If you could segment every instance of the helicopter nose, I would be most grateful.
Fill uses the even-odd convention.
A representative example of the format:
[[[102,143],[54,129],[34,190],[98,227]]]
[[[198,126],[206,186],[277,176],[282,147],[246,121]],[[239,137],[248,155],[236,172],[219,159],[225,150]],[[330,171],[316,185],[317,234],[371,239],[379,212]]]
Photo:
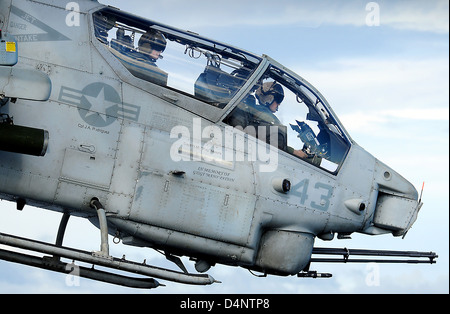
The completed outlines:
[[[396,194],[400,195],[405,198],[413,200],[418,200],[418,192],[416,188],[407,180],[391,168],[385,164],[377,160],[375,164],[375,169],[374,180],[378,185],[380,189],[389,191]]]
[[[418,190],[407,180],[388,166],[377,160],[375,166],[373,189],[378,189],[378,195],[373,218],[373,226],[392,232],[393,236],[405,236],[407,232],[412,226],[417,218],[418,213],[423,203],[418,198]]]

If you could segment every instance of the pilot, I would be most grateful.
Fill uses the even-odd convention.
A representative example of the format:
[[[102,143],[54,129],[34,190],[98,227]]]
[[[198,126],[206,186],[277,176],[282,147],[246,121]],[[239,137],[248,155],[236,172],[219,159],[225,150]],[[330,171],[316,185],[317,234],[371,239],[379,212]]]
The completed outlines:
[[[283,88],[280,84],[275,81],[263,83],[261,87],[256,91],[255,95],[258,100],[259,104],[257,107],[263,116],[264,115],[263,119],[268,122],[272,125],[276,125],[281,126],[282,124],[275,114],[278,111],[279,107],[284,99],[284,93]],[[291,147],[286,146],[286,151],[296,156],[309,161],[312,157],[302,150],[297,150]],[[312,164],[316,161],[311,160]]]
[[[151,29],[142,35],[138,42],[139,52],[141,52],[144,58],[151,62],[154,66],[158,59],[162,59],[162,55],[161,55],[164,51],[166,47],[167,42],[164,36],[158,31]]]
[[[272,82],[267,82],[262,85],[256,92],[256,96],[263,112],[266,111],[272,113],[271,115],[276,125],[277,124],[282,124],[279,120],[273,113],[276,113],[281,103],[284,99],[284,91],[281,85],[274,81]]]
[[[280,149],[285,150],[287,145],[285,127],[274,113],[276,113],[281,103],[284,99],[284,91],[281,85],[275,81],[263,83],[256,91],[255,95],[259,105],[254,106],[255,110],[250,109],[253,122],[251,124],[257,127],[258,132],[260,131],[259,126],[266,126],[266,142],[278,147]],[[278,143],[270,143],[271,127],[276,126],[278,130]],[[258,138],[262,139],[261,134],[258,134]]]
[[[139,52],[137,57],[137,61],[140,62],[139,66],[133,70],[133,74],[138,77],[163,86],[167,86],[168,77],[168,73],[162,70],[156,65],[156,61],[163,58],[161,54],[165,50],[167,42],[163,34],[156,30],[151,29],[142,35],[138,42],[138,46]],[[146,65],[143,68],[142,65]]]

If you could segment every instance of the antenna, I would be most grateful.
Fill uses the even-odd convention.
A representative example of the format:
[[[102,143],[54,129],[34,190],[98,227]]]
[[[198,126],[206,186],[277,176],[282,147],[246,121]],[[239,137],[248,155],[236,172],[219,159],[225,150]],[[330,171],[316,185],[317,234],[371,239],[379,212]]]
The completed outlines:
[[[422,188],[419,200],[419,204],[421,202],[424,188],[425,182],[423,182]]]

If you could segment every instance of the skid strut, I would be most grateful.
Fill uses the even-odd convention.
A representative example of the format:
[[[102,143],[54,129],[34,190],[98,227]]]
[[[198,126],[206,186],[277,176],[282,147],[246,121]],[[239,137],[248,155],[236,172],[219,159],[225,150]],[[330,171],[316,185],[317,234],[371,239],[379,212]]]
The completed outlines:
[[[106,214],[103,206],[100,202],[98,198],[93,198],[90,203],[91,208],[92,208],[96,209],[98,216],[100,228],[101,236],[101,248],[99,252],[96,252],[103,256],[108,257],[109,255],[108,233]]]

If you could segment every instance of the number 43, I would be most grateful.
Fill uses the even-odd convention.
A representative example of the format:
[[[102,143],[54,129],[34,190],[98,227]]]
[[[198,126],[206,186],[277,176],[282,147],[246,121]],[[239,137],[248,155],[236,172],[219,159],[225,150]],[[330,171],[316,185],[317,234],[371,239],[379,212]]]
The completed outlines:
[[[324,191],[320,196],[320,200],[318,204],[316,201],[311,201],[310,205],[312,208],[324,211],[328,211],[330,204],[330,200],[333,194],[334,189],[332,186],[319,182],[314,185],[314,189],[317,190]],[[300,197],[300,204],[304,206],[309,197],[308,192],[310,182],[309,179],[305,179],[293,186],[292,190],[293,190],[292,194]]]

